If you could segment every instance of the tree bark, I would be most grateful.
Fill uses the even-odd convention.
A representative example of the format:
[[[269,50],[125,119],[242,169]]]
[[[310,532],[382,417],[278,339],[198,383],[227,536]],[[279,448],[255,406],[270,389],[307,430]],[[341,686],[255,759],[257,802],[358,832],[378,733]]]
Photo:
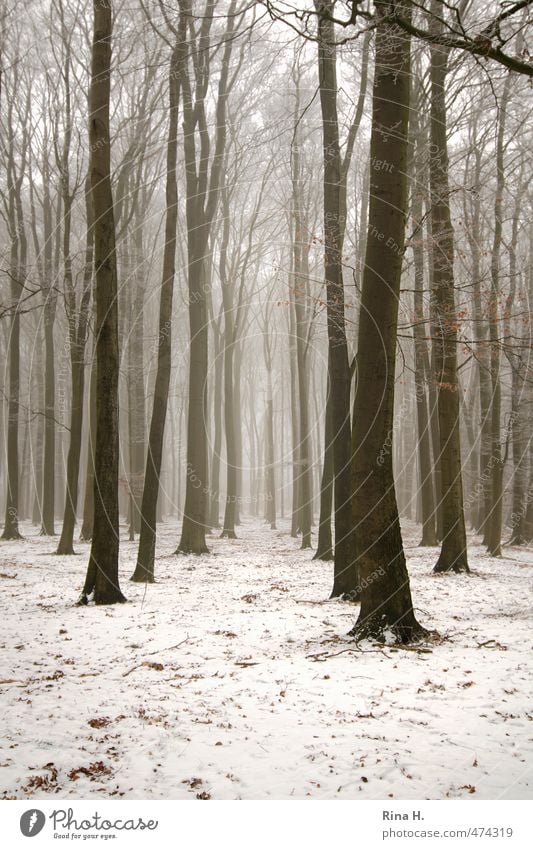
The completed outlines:
[[[494,201],[494,234],[491,255],[491,289],[489,303],[490,374],[492,391],[491,404],[491,501],[487,535],[487,548],[490,555],[501,557],[502,515],[503,505],[503,473],[504,461],[501,440],[501,413],[500,336],[499,306],[500,292],[500,255],[503,227],[503,196],[505,184],[504,157],[504,146],[506,115],[512,78],[509,72],[506,77],[498,112],[496,150],[496,189]]]
[[[93,265],[93,241],[92,208],[90,193],[90,175],[88,175],[85,190],[86,219],[87,223],[84,274],[83,286],[77,324],[74,316],[71,316],[70,356],[71,360],[71,383],[70,440],[67,461],[67,474],[64,515],[61,535],[56,554],[65,555],[74,554],[73,539],[77,511],[84,403],[85,385],[85,355],[87,336]]]
[[[159,315],[158,354],[153,404],[141,508],[141,521],[139,545],[136,567],[131,580],[137,582],[153,582],[154,578],[157,508],[165,427],[171,371],[171,346],[172,310],[177,232],[178,198],[176,173],[179,100],[179,82],[180,64],[184,58],[184,44],[186,23],[183,14],[180,14],[179,28],[171,59],[169,79],[169,123],[166,158],[166,202],[165,241]]]
[[[421,507],[422,533],[421,546],[437,546],[435,521],[436,517],[432,468],[430,423],[427,404],[426,375],[429,370],[429,358],[425,339],[424,290],[424,257],[422,224],[423,218],[422,188],[424,184],[423,176],[420,172],[420,158],[422,153],[421,134],[417,122],[417,112],[412,119],[412,135],[415,146],[412,184],[411,215],[414,233],[411,245],[414,263],[414,329],[416,406],[418,438],[418,464]]]
[[[383,20],[389,4],[376,3],[377,21],[372,127],[370,147],[371,177],[367,243],[359,320],[356,387],[354,400],[352,473],[354,537],[361,596],[361,607],[358,620],[351,634],[357,637],[386,638],[391,632],[398,642],[406,643],[421,637],[426,633],[417,620],[414,613],[401,535],[392,468],[394,392],[399,295],[404,246],[407,197],[406,175],[407,165],[410,76],[410,39],[396,27]],[[410,3],[398,2],[393,5],[409,15]],[[387,170],[380,166],[388,162]]]
[[[438,461],[440,467],[442,516],[442,546],[438,561],[434,568],[434,572],[469,572],[463,504],[459,411],[459,387],[457,369],[457,319],[455,301],[453,268],[454,248],[454,235],[450,216],[445,88],[448,49],[434,43],[431,48],[430,78],[431,82],[431,143],[430,170],[433,280],[435,376],[437,381],[437,400],[440,446]]]
[[[226,140],[226,109],[229,90],[229,67],[235,22],[235,0],[229,6],[216,105],[215,130],[215,147],[210,170],[208,153],[210,143],[207,125],[205,97],[208,83],[209,65],[202,57],[210,48],[209,34],[214,12],[214,0],[207,0],[197,42],[190,45],[194,52],[196,88],[193,100],[187,57],[183,63],[180,78],[183,97],[184,127],[184,149],[187,198],[186,202],[188,267],[189,321],[190,334],[186,482],[185,505],[181,536],[177,551],[181,553],[203,554],[209,552],[205,540],[207,513],[208,477],[206,420],[207,416],[208,330],[206,302],[208,243],[214,214],[218,205],[221,176]],[[190,19],[192,13],[190,0],[179,0],[180,11]],[[198,126],[199,132],[200,161],[197,160],[195,135]]]
[[[89,564],[80,602],[85,605],[93,592],[95,604],[109,604],[126,601],[119,587],[118,566],[119,542],[118,484],[119,466],[118,399],[119,361],[115,225],[110,170],[110,124],[109,120],[111,67],[112,11],[110,0],[93,0],[94,24],[89,105],[89,139],[91,154],[90,166],[94,229],[94,237],[97,371],[96,382],[96,427],[94,501],[94,524]]]
[[[351,445],[350,392],[351,379],[346,335],[342,251],[345,223],[341,218],[341,204],[343,175],[340,153],[337,102],[336,58],[334,28],[331,18],[333,7],[331,0],[315,0],[315,7],[318,13],[319,63],[319,82],[322,119],[324,174],[324,213],[325,271],[327,310],[329,383],[332,399],[335,527],[334,580],[331,597],[345,597],[355,601],[357,594],[357,578],[354,557],[350,478]]]
[[[320,491],[320,507],[317,549],[313,559],[318,559],[327,561],[334,559],[331,522],[333,502],[333,438],[332,401],[328,382],[328,388],[326,402],[326,412],[325,416],[323,464]]]

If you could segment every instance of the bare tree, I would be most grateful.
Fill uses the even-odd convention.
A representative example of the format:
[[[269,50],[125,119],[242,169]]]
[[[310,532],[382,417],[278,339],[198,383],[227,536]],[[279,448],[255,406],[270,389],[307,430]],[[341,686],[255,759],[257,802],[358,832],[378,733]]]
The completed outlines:
[[[95,604],[108,604],[126,601],[119,587],[118,568],[119,541],[118,487],[119,455],[118,406],[119,351],[118,333],[117,274],[114,215],[110,168],[110,151],[111,147],[109,118],[111,67],[112,9],[109,0],[93,0],[94,23],[91,78],[89,102],[89,138],[91,155],[90,166],[94,230],[95,298],[97,315],[96,336],[97,375],[96,380],[96,436],[94,462],[94,521],[90,558],[80,603],[86,604],[93,593]]]

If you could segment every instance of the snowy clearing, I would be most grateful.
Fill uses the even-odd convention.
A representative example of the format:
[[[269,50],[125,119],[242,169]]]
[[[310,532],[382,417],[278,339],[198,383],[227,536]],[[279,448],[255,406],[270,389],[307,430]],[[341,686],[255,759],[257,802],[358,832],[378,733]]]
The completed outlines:
[[[311,561],[312,553],[300,551],[286,529],[272,531],[256,520],[245,520],[235,541],[210,536],[211,555],[198,558],[173,555],[179,528],[169,524],[160,525],[155,586],[130,584],[137,543],[121,542],[121,586],[131,603],[104,608],[74,608],[85,575],[88,545],[77,543],[77,557],[52,557],[54,541],[37,535],[35,528],[25,527],[26,540],[1,546],[2,662],[1,680],[2,794],[9,798],[84,798],[97,796],[138,799],[354,799],[529,798],[532,790],[533,716],[530,661],[533,638],[530,624],[533,550],[507,547],[504,559],[490,559],[473,540],[470,549],[471,576],[435,576],[430,573],[437,551],[417,548],[417,528],[403,527],[413,593],[420,621],[447,639],[422,651],[367,645],[357,648],[347,635],[358,609],[349,603],[326,600],[331,586],[332,564]]]

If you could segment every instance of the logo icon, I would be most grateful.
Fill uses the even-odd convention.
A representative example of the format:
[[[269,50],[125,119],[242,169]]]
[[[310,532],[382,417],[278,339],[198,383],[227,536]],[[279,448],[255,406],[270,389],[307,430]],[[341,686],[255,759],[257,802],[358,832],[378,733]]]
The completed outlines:
[[[45,813],[37,809],[30,809],[23,814],[20,819],[20,828],[23,835],[27,837],[33,837],[40,833],[44,826],[46,821]]]

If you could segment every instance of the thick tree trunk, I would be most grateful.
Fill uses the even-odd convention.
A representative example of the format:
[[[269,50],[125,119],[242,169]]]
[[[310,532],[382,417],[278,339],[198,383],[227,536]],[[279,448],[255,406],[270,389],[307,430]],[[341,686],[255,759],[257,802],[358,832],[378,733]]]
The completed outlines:
[[[356,528],[354,536],[361,596],[361,611],[352,634],[358,637],[386,638],[391,632],[400,643],[421,638],[426,633],[417,621],[414,613],[401,535],[394,485],[392,463],[393,417],[398,311],[404,243],[407,196],[406,182],[410,77],[410,38],[393,25],[379,22],[377,27],[371,144],[371,179],[367,245],[359,321],[356,386],[354,408],[352,477],[353,495],[353,516]],[[387,10],[388,4],[377,3],[378,20]],[[395,3],[405,16],[409,14],[408,3]],[[382,162],[390,163],[388,171],[380,167]]]
[[[8,228],[11,241],[10,256],[10,307],[11,313],[8,346],[8,362],[9,376],[7,422],[7,464],[5,518],[4,529],[1,539],[8,540],[20,539],[19,524],[19,430],[20,408],[20,318],[19,305],[25,284],[26,274],[27,246],[21,196],[21,189],[24,173],[28,139],[26,129],[23,134],[20,173],[16,174],[14,158],[15,153],[12,129],[12,103],[8,109],[9,144],[8,149]]]
[[[118,401],[119,361],[115,226],[110,171],[110,126],[109,121],[112,25],[112,10],[110,0],[93,0],[94,24],[90,95],[89,100],[89,138],[91,153],[90,169],[94,227],[95,297],[97,315],[96,336],[97,375],[96,380],[96,427],[93,537],[86,579],[80,602],[85,604],[93,592],[95,604],[109,604],[126,601],[119,587],[118,568],[119,540],[118,486],[119,460]]]

